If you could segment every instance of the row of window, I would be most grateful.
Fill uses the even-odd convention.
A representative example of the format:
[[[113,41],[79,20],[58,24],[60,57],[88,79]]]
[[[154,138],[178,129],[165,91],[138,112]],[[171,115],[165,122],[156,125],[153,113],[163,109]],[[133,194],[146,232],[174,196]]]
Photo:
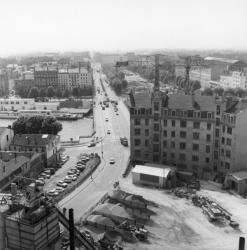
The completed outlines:
[[[7,102],[9,101],[1,101],[0,103],[3,104],[12,104],[12,105],[16,104],[20,104],[20,102],[18,101],[14,102],[14,101]],[[24,104],[28,104],[28,102],[26,101],[24,101]]]

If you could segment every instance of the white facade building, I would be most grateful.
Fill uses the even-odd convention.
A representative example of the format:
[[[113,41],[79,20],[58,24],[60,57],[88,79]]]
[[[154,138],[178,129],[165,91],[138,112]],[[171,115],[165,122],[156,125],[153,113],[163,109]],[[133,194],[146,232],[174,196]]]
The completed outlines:
[[[29,109],[34,109],[35,105],[35,102],[33,98],[28,98],[24,99],[18,98],[1,98],[0,101],[0,111],[22,110],[26,109],[31,110]]]
[[[247,76],[242,72],[237,71],[233,71],[231,75],[224,75],[220,76],[220,80],[219,82],[221,87],[225,88],[239,88],[246,89],[247,87]]]

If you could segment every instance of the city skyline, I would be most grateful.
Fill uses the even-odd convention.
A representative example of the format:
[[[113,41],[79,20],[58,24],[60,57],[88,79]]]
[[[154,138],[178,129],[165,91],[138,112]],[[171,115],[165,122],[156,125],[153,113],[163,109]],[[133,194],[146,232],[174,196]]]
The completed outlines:
[[[28,53],[38,51],[45,52],[77,50],[99,50],[103,51],[118,50],[126,51],[130,50],[159,49],[247,49],[247,35],[245,31],[247,2],[243,0],[239,0],[238,4],[232,0],[202,1],[189,0],[185,2],[180,0],[170,1],[164,1],[158,0],[154,2],[149,0],[139,1],[122,0],[116,1],[111,0],[101,1],[96,0],[90,1],[65,0],[61,1],[32,1],[28,0],[20,1],[12,0],[1,4],[2,13],[0,19],[2,26],[2,38],[0,42],[0,56]]]

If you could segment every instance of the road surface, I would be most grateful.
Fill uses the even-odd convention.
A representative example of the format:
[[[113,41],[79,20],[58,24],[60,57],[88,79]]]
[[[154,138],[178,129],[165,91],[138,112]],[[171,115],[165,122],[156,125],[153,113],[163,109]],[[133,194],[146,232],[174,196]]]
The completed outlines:
[[[68,209],[73,207],[74,211],[75,219],[79,219],[83,214],[101,198],[106,192],[111,190],[114,182],[121,179],[129,157],[129,147],[125,147],[120,144],[120,137],[126,136],[129,140],[129,112],[123,102],[118,98],[105,81],[103,81],[107,94],[110,99],[118,100],[118,114],[117,116],[111,103],[104,111],[99,103],[104,100],[105,96],[100,83],[100,78],[105,79],[105,77],[101,71],[97,73],[99,65],[95,65],[93,75],[94,75],[95,87],[100,89],[100,93],[97,92],[95,98],[94,114],[96,133],[95,137],[103,137],[102,143],[97,144],[97,146],[92,148],[82,147],[66,148],[66,154],[70,155],[75,163],[77,155],[83,152],[89,153],[92,152],[97,152],[102,157],[102,161],[100,165],[92,175],[92,178],[88,178],[83,184],[57,204],[61,208],[65,207]],[[114,158],[116,162],[113,164],[109,164],[110,158]],[[110,130],[110,134],[107,134],[107,130]],[[107,117],[109,121],[105,121]]]

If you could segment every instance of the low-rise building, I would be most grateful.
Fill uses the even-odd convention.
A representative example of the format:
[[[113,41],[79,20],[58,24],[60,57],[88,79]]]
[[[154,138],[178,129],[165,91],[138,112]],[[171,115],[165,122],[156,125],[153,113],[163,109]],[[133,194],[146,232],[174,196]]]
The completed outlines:
[[[42,158],[42,153],[25,152],[7,151],[0,151],[0,184],[1,190],[5,189],[9,184],[15,180],[16,180],[17,176],[22,176],[30,178],[37,178],[37,177],[43,170],[44,166]]]
[[[60,141],[60,136],[56,135],[48,134],[16,134],[14,137],[12,142],[10,146],[10,149],[14,151],[36,152],[43,153],[43,157],[45,164],[45,166],[50,166],[56,163],[59,159],[59,153],[61,148]]]
[[[34,109],[35,104],[35,100],[32,98],[0,98],[0,111],[8,111],[21,110],[25,110],[25,109],[29,110]]]
[[[8,150],[9,148],[9,146],[12,141],[14,135],[13,130],[9,127],[0,127],[0,151]]]

